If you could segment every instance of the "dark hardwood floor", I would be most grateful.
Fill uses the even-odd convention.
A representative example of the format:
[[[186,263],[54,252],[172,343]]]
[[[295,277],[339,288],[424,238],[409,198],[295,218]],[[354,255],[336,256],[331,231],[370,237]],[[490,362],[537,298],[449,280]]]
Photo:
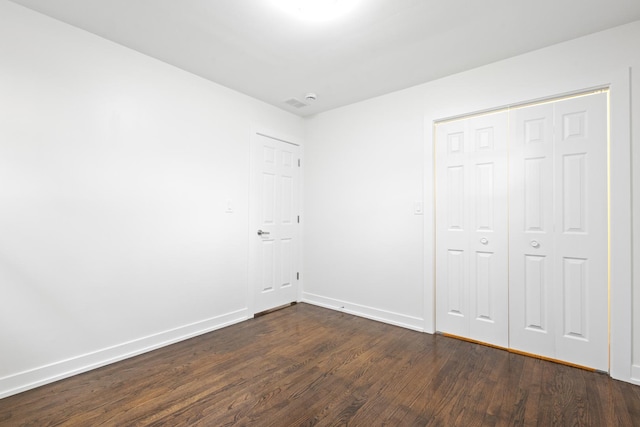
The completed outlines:
[[[55,383],[0,400],[0,426],[225,426],[229,425],[282,426],[342,425],[367,426],[640,426],[640,387],[613,380],[606,376],[447,337],[420,333],[304,304],[299,304],[273,313]]]

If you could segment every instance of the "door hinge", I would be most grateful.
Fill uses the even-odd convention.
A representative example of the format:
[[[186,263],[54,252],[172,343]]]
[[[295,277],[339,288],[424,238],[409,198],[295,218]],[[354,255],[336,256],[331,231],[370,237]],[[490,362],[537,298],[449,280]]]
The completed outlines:
[[[301,273],[297,272],[296,275],[297,280],[301,279],[300,278],[300,274]]]
[[[300,223],[300,217],[298,214],[297,219],[297,223]]]
[[[298,167],[302,166],[301,165],[301,161],[302,160],[298,159]]]

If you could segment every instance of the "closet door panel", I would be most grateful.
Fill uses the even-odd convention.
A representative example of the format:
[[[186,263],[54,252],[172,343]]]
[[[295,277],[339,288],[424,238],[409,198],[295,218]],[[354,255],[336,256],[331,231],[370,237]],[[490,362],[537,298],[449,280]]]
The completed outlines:
[[[436,127],[436,284],[436,320],[437,330],[464,337],[469,337],[469,302],[468,289],[469,247],[467,235],[470,228],[468,211],[471,201],[468,186],[470,167],[470,150],[465,121],[455,121],[441,124]]]
[[[549,282],[549,263],[548,256],[540,255],[524,255],[524,273],[522,278],[523,288],[522,292],[524,299],[522,315],[524,322],[523,326],[525,330],[532,331],[545,334],[549,334],[549,306],[548,299],[550,283]],[[519,349],[524,350],[522,342]]]
[[[510,127],[510,148],[509,175],[510,189],[509,214],[509,238],[510,254],[509,261],[510,347],[517,350],[555,358],[555,341],[553,296],[554,292],[553,267],[554,242],[553,235],[553,192],[553,104],[544,104],[536,106],[516,109],[511,112]]]
[[[556,129],[554,145],[555,151],[556,192],[555,197],[555,221],[558,229],[556,233],[555,281],[561,289],[557,296],[557,314],[556,321],[560,330],[556,339],[557,358],[608,372],[608,231],[607,146],[607,93],[593,95],[569,99],[555,103],[555,115]]]
[[[506,112],[500,112],[467,119],[472,151],[470,158],[472,173],[468,186],[473,196],[473,201],[469,208],[471,230],[468,234],[470,248],[472,252],[469,261],[470,335],[473,339],[508,348],[508,253],[507,182],[507,134],[508,116]]]

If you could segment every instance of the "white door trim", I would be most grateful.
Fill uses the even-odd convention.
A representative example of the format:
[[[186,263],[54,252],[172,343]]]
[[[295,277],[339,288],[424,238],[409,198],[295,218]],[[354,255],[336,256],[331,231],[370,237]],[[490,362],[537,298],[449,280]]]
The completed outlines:
[[[300,277],[297,283],[298,287],[296,301],[301,302],[304,276],[303,271],[304,202],[303,197],[303,189],[304,151],[302,141],[292,136],[258,125],[252,125],[250,130],[249,147],[250,158],[249,175],[248,225],[248,255],[247,310],[251,318],[256,312],[255,290],[257,286],[257,280],[258,276],[254,241],[256,229],[255,225],[258,221],[255,205],[259,193],[254,179],[256,171],[255,155],[256,138],[260,136],[269,138],[293,145],[298,146],[301,163],[298,178],[298,208],[301,218],[298,230],[298,244],[296,248],[296,258],[295,265],[300,273]]]
[[[540,101],[571,94],[586,92],[594,88],[610,88],[610,164],[615,165],[609,172],[610,204],[610,252],[611,256],[610,299],[610,375],[614,378],[640,385],[640,364],[633,366],[632,339],[632,237],[631,182],[630,69],[626,68],[593,77],[580,88],[568,77],[549,85],[556,88],[555,93],[546,93],[538,87],[522,87],[520,98],[508,99],[494,106],[486,105],[474,110],[480,112],[524,104],[518,100]],[[424,326],[425,332],[435,333],[435,215],[433,210],[425,210],[424,223],[425,241]],[[434,177],[435,167],[434,144],[435,140],[434,123],[450,118],[468,115],[469,111],[460,111],[455,115],[448,109],[430,111],[425,117],[425,200],[435,200]],[[518,93],[508,95],[517,97]]]

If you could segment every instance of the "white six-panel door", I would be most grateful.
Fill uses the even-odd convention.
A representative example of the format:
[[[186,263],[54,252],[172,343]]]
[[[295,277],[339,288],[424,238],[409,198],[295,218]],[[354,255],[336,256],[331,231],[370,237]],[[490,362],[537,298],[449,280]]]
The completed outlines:
[[[437,124],[436,129],[436,324],[439,331],[547,357],[608,371],[608,285],[607,128],[606,93],[601,93]]]
[[[256,133],[254,141],[254,186],[256,190],[254,207],[255,229],[249,231],[252,242],[252,263],[256,313],[264,311],[296,301],[298,290],[297,261],[298,247],[298,203],[299,147],[295,145],[262,135]]]
[[[600,93],[517,110],[512,113],[511,129],[510,178],[511,182],[510,205],[510,289],[511,307],[510,330],[512,348],[601,370],[608,372],[608,234],[606,93]]]
[[[506,203],[507,185],[507,113],[501,112],[437,125],[436,170],[437,193],[436,214],[436,283],[437,301],[436,312],[438,329],[444,332],[501,346],[508,346],[507,207]]]

